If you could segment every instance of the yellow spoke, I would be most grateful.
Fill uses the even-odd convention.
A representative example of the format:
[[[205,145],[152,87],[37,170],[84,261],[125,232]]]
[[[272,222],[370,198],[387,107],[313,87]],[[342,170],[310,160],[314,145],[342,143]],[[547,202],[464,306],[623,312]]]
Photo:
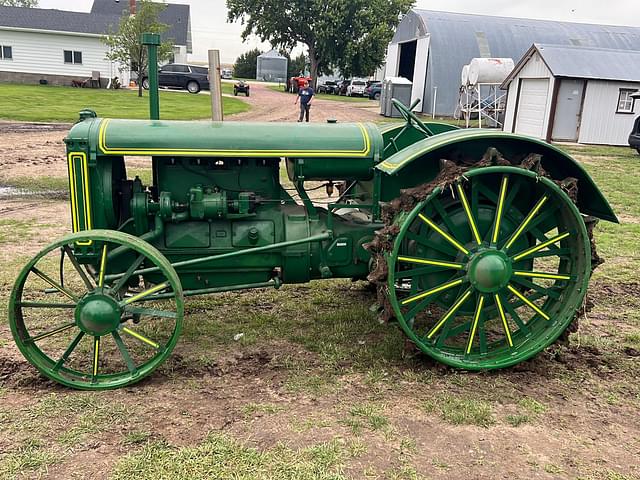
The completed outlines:
[[[516,231],[505,246],[506,249],[508,250],[519,237],[531,221],[539,211],[549,198],[546,195],[541,198]]]
[[[412,297],[407,298],[401,302],[401,305],[406,305],[426,297],[434,294],[454,287],[459,285],[463,283],[463,279],[462,278],[449,282],[421,293]]]
[[[570,235],[569,231],[564,233],[556,236],[546,241],[535,246],[520,253],[513,258],[514,262],[518,261],[525,257],[562,240]]]
[[[473,340],[477,329],[477,327],[483,306],[484,302],[484,296],[480,296],[479,302],[478,302],[474,316],[472,328],[470,334],[466,351],[466,354],[469,354],[471,350],[473,344]]]
[[[106,243],[103,247],[102,256],[101,258],[100,269],[98,287],[102,288],[104,285],[104,279],[106,271],[107,250],[107,246]]]
[[[25,342],[29,341],[30,342],[35,342],[62,332],[67,330],[75,326],[75,322],[71,322],[61,326],[54,329],[50,331],[39,334],[31,337],[25,340]]]
[[[462,252],[467,255],[469,254],[469,250],[467,249],[452,237],[437,226],[436,224],[421,213],[420,212],[419,216],[426,224],[438,233],[450,243],[455,247]]]
[[[503,308],[499,295],[495,294],[494,296],[496,305],[501,319],[503,324],[504,330],[510,347],[513,347],[513,341],[512,343],[511,333],[507,321]]]
[[[449,310],[444,316],[430,331],[427,336],[428,339],[431,339],[437,332],[456,312],[468,298],[472,293],[469,288],[463,295]]]
[[[139,293],[120,302],[120,306],[122,307],[142,299],[146,297],[164,289],[170,285],[168,281],[157,285],[149,289]]]
[[[428,265],[444,267],[445,268],[457,269],[459,270],[464,268],[463,264],[452,262],[445,262],[438,260],[434,260],[418,258],[410,257],[399,256],[398,260],[403,262]]]
[[[465,194],[461,184],[459,182],[457,185],[457,189],[469,222],[472,232],[477,244],[480,245],[482,241],[480,236],[470,208]]]
[[[563,275],[546,273],[542,272],[524,271],[513,271],[514,275],[517,276],[526,277],[547,279],[566,280],[570,280],[571,276],[567,275]]]
[[[504,204],[508,182],[508,177],[504,176],[502,180],[497,209],[496,216],[493,233],[492,237],[491,242],[495,244],[498,240],[499,233]]]
[[[130,329],[126,327],[123,327],[122,330],[125,333],[151,346],[156,349],[160,349],[160,345],[152,340],[151,340],[143,335]]]
[[[511,285],[508,285],[507,288],[528,306],[546,320],[550,320],[550,317],[537,306],[523,295]]]
[[[100,338],[102,337],[97,336],[95,337],[94,338],[94,349],[93,370],[93,376],[96,377],[98,373],[99,350],[100,348]]]
[[[40,278],[60,292],[77,303],[79,299],[72,293],[66,289],[56,282],[43,272],[36,268],[37,267],[32,267],[31,271],[34,273]]]

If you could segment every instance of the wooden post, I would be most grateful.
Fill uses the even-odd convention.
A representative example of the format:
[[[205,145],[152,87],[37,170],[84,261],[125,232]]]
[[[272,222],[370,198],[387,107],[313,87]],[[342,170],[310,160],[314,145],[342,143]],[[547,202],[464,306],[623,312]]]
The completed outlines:
[[[209,70],[209,77],[212,112],[212,121],[223,121],[222,93],[221,88],[221,74],[219,50],[208,50]]]

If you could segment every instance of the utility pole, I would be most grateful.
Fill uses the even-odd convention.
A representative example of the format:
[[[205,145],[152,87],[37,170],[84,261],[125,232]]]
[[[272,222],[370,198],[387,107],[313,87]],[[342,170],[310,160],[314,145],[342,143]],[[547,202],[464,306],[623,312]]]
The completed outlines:
[[[212,121],[223,121],[222,93],[221,90],[221,74],[219,50],[208,50],[209,70],[209,75],[210,91],[212,111]]]

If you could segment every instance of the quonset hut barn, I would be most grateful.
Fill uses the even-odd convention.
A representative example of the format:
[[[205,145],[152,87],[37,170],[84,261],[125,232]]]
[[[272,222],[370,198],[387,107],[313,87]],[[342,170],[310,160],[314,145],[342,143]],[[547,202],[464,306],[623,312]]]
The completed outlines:
[[[517,62],[534,43],[606,48],[622,50],[640,50],[640,27],[609,26],[453,13],[413,9],[406,14],[399,25],[387,51],[386,77],[397,76],[408,78],[413,82],[412,101],[419,98],[423,100],[416,110],[433,114],[434,96],[436,90],[435,115],[453,116],[457,103],[462,67],[477,57],[492,57],[511,58]]]

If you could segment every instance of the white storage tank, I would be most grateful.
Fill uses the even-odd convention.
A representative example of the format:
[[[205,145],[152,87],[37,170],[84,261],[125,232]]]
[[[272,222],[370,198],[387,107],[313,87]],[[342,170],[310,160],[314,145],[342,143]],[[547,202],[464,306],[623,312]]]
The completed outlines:
[[[469,85],[469,75],[470,65],[464,65],[461,74],[461,85],[465,87]]]
[[[473,58],[469,65],[469,75],[468,73],[469,84],[474,85],[479,83],[488,84],[497,84],[503,82],[515,67],[515,64],[512,58]]]

